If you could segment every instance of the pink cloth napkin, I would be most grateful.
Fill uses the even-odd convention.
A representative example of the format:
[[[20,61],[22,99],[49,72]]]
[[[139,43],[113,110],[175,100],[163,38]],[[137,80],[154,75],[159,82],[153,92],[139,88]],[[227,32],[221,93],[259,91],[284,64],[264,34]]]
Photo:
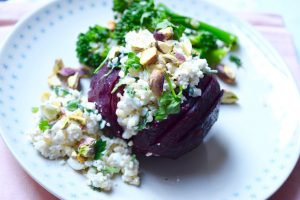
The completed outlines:
[[[24,171],[11,154],[3,142],[2,138],[0,138],[0,160],[3,161],[0,166],[0,197],[5,200],[12,199],[33,200],[44,199],[51,200],[56,198],[37,183]],[[238,13],[237,15],[243,18],[250,23],[266,37],[274,46],[282,56],[289,67],[293,75],[299,86],[300,86],[300,68],[297,59],[292,39],[289,33],[286,31],[283,20],[280,16],[272,14],[260,13]],[[11,29],[11,28],[24,14],[38,6],[37,4],[19,3],[0,3],[0,45]],[[300,161],[298,161],[297,165],[288,179],[284,184],[270,199],[275,200],[287,199],[292,200],[300,200]]]

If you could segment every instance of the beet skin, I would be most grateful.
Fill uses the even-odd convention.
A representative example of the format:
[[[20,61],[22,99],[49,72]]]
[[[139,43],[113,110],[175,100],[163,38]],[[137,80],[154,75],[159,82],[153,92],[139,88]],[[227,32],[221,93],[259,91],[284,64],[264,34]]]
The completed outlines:
[[[220,100],[223,93],[217,80],[212,76],[205,76],[199,83],[198,88],[201,88],[202,92],[201,96],[196,98],[185,95],[187,99],[181,106],[181,112],[177,114],[171,115],[165,120],[158,122],[153,122],[148,124],[146,129],[140,131],[137,135],[132,138],[134,151],[137,153],[144,154],[151,153],[152,155],[173,158],[177,158],[197,147],[203,140],[212,126],[217,121],[219,110]],[[106,77],[103,76],[110,70],[105,66],[92,78],[89,94],[89,101],[96,103],[96,106],[102,116],[111,126],[107,127],[109,134],[121,138],[123,130],[117,121],[116,113],[118,98],[117,93],[123,93],[123,87],[120,87],[117,92],[111,94],[111,92],[119,80],[118,74],[120,70],[115,70]]]

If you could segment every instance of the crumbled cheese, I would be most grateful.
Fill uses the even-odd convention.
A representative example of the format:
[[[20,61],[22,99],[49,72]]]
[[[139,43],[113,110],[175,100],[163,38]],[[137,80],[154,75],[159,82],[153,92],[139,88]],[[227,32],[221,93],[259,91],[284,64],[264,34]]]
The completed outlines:
[[[122,83],[130,83],[130,88],[134,90],[134,95],[128,93],[128,87],[125,88],[123,95],[117,94],[120,99],[117,105],[116,115],[118,116],[118,122],[121,126],[125,127],[123,134],[123,138],[128,139],[137,134],[138,130],[138,125],[142,116],[145,116],[145,109],[151,117],[147,118],[153,120],[153,116],[156,109],[156,98],[152,91],[150,90],[148,82],[149,82],[149,74],[147,71],[143,71],[138,75],[140,78],[139,80],[135,80],[133,77],[127,76],[122,80]]]
[[[78,91],[72,90],[67,90],[63,92],[60,91],[58,95],[55,92],[49,93],[48,98],[44,100],[39,111],[35,113],[36,121],[34,128],[29,135],[33,146],[45,157],[51,159],[56,159],[68,157],[67,164],[75,170],[79,170],[87,175],[87,184],[95,188],[99,188],[104,191],[108,191],[112,189],[112,182],[113,172],[105,171],[106,168],[113,167],[118,168],[124,182],[134,185],[139,185],[140,181],[139,176],[139,164],[136,159],[132,160],[131,149],[125,141],[117,138],[109,138],[103,135],[102,130],[105,125],[110,126],[107,122],[102,119],[102,117],[95,108],[95,104],[87,101],[86,97],[81,95]],[[106,147],[100,160],[93,160],[93,150],[94,146],[91,146],[92,158],[86,154],[80,154],[80,144],[84,145],[82,141],[95,141],[100,139],[106,142]],[[39,125],[40,121],[45,119],[49,120],[50,127],[44,131],[40,130]],[[78,108],[69,110],[68,106],[71,101],[78,101]],[[75,120],[74,116],[80,116],[83,120]],[[59,105],[59,107],[55,107],[55,111],[52,115],[53,106]],[[87,156],[82,158],[82,155]],[[65,161],[59,162],[64,163]]]
[[[208,67],[207,61],[205,59],[201,59],[197,57],[195,57],[183,63],[175,70],[173,78],[177,80],[178,84],[181,85],[185,90],[189,85],[193,86],[197,86],[200,80],[200,78],[204,78],[204,74],[202,70],[207,67]]]

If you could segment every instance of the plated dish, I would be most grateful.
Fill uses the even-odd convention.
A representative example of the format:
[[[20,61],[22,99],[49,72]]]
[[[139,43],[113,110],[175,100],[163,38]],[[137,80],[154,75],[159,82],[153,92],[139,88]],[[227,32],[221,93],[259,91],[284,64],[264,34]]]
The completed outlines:
[[[298,155],[298,150],[299,146],[297,142],[298,133],[296,129],[298,122],[290,108],[297,108],[296,104],[298,97],[294,84],[290,79],[289,73],[284,72],[284,75],[277,70],[278,64],[282,62],[268,49],[267,58],[265,55],[265,44],[259,39],[257,39],[256,34],[251,32],[252,36],[250,36],[237,27],[242,27],[249,31],[248,27],[243,25],[224,14],[221,25],[217,20],[212,22],[218,27],[224,27],[224,30],[231,30],[239,36],[241,46],[239,55],[242,59],[244,64],[243,70],[236,78],[244,81],[238,81],[238,86],[227,86],[239,96],[240,100],[239,106],[233,107],[224,107],[218,121],[211,132],[211,139],[208,138],[201,147],[175,161],[168,161],[164,159],[156,158],[151,158],[155,156],[177,157],[192,149],[187,148],[178,150],[176,154],[169,152],[174,152],[174,148],[169,151],[165,146],[155,149],[151,148],[143,143],[143,136],[138,139],[134,139],[130,142],[130,138],[135,138],[140,135],[135,127],[142,121],[139,117],[145,117],[147,112],[143,113],[145,115],[138,115],[138,122],[132,124],[134,126],[124,127],[125,121],[122,125],[122,120],[130,120],[124,118],[120,109],[124,108],[116,102],[108,102],[111,106],[115,104],[114,108],[116,113],[117,119],[110,118],[101,108],[101,104],[107,102],[99,97],[95,97],[91,91],[88,96],[96,101],[96,107],[86,102],[86,98],[81,98],[81,94],[77,93],[73,90],[62,91],[58,88],[51,93],[46,95],[49,99],[43,100],[45,104],[50,105],[50,116],[49,113],[49,107],[39,107],[38,112],[36,108],[32,111],[37,112],[38,122],[34,125],[37,127],[36,134],[33,138],[36,138],[36,145],[38,145],[39,138],[44,136],[43,132],[54,127],[58,130],[66,128],[67,134],[74,136],[70,141],[67,139],[63,141],[66,147],[71,146],[72,148],[68,150],[68,148],[52,154],[54,155],[57,153],[58,157],[67,155],[71,159],[64,165],[59,164],[59,161],[46,161],[33,150],[31,144],[27,144],[27,142],[22,140],[23,145],[20,153],[15,153],[25,167],[33,176],[50,190],[64,198],[79,197],[85,197],[94,198],[101,197],[115,199],[121,196],[132,195],[137,199],[142,196],[151,199],[169,198],[167,195],[168,188],[173,189],[178,187],[185,188],[184,190],[192,195],[201,195],[208,198],[222,198],[223,196],[230,198],[240,197],[251,198],[254,196],[259,197],[266,197],[280,185],[292,168]],[[35,85],[36,90],[41,92],[47,90],[47,87],[34,84],[34,82],[44,82],[52,71],[51,67],[40,68],[36,66],[48,65],[53,66],[53,60],[59,57],[63,57],[65,62],[70,66],[76,66],[77,61],[75,53],[64,53],[76,48],[73,42],[77,40],[78,32],[85,32],[90,24],[100,24],[92,17],[86,16],[98,16],[99,12],[109,12],[109,8],[113,5],[108,5],[107,2],[97,2],[91,1],[86,4],[82,4],[78,1],[65,1],[67,2],[54,3],[50,4],[26,20],[19,26],[18,31],[14,33],[8,41],[12,42],[11,51],[22,51],[20,52],[10,53],[6,55],[2,53],[4,65],[3,63],[4,74],[11,73],[9,66],[18,66],[20,70],[12,71],[19,74],[23,66],[31,64],[36,67],[34,74],[44,74],[43,77],[33,75],[29,75],[32,81],[22,81],[28,77],[21,78],[22,76],[14,74],[14,76],[5,76],[6,79],[2,78],[1,81],[8,83],[7,87],[20,88],[16,85],[27,83],[32,88],[31,84]],[[111,144],[114,147],[109,151],[100,151],[103,158],[99,160],[104,162],[105,165],[90,167],[95,164],[91,162],[89,168],[93,168],[94,172],[90,173],[90,183],[103,177],[105,171],[106,179],[108,179],[121,172],[123,181],[135,184],[138,184],[137,173],[138,162],[131,154],[131,147],[137,152],[150,156],[150,158],[139,158],[142,174],[142,183],[141,187],[130,187],[120,183],[115,187],[115,183],[118,183],[118,179],[114,182],[113,192],[109,194],[101,193],[92,190],[86,185],[86,181],[83,176],[68,169],[68,165],[73,165],[73,167],[81,170],[82,164],[86,162],[90,156],[95,158],[97,152],[90,152],[88,147],[97,146],[98,150],[104,146],[109,149]],[[178,83],[179,77],[174,78],[176,72],[171,73],[172,68],[165,70],[170,77],[163,76],[166,81],[161,90],[158,88],[154,89],[148,84],[150,92],[154,94],[149,96],[154,97],[151,101],[152,105],[155,109],[151,110],[147,103],[145,107],[148,112],[153,112],[152,118],[156,118],[155,114],[159,107],[164,104],[159,104],[159,97],[163,96],[164,92],[170,92],[177,98],[182,95],[180,87],[185,87],[184,89],[197,84],[190,79],[185,83],[183,78],[179,85]],[[119,87],[109,86],[109,81],[105,82],[100,82],[107,79],[101,79],[102,76],[106,75],[108,79],[115,79],[120,72],[127,72],[122,69],[114,69],[110,74],[109,61],[99,69],[98,74],[93,78],[94,86],[100,83],[110,87],[89,89],[89,83],[83,85],[83,91],[90,91],[96,90],[96,93],[100,92],[105,93],[102,89],[108,89],[111,95],[115,95],[126,102],[126,95],[132,95],[135,91],[130,92],[130,88],[119,80],[117,83]],[[52,42],[46,39],[52,38],[47,36],[53,35],[57,41],[59,34],[57,31],[67,23],[73,22],[72,20],[78,21],[82,17],[89,20],[79,23],[65,33],[70,36],[70,40],[65,41],[63,47],[57,49],[57,51],[52,52],[48,49],[47,54],[39,53],[42,59],[34,59],[34,55],[40,47],[51,46]],[[126,48],[126,43],[114,53],[119,52],[110,58],[110,63],[114,60],[123,59],[118,56],[126,53],[129,58],[129,52],[136,53],[130,56],[137,61],[136,57],[145,62],[138,62],[144,68],[149,68],[150,63],[155,65],[159,64],[158,60],[150,59],[142,59],[142,53],[138,55],[140,50],[134,51],[130,43],[130,39],[128,39],[130,48]],[[127,130],[124,134],[116,129],[110,132],[113,135],[122,138],[128,139],[129,145],[123,142],[119,139],[109,138],[103,135],[97,133],[95,138],[92,133],[101,132],[102,127],[92,127],[99,122],[103,125],[113,128],[112,123],[118,122],[121,128]],[[20,99],[20,96],[11,102],[17,109],[22,104],[15,104],[15,102],[27,102],[28,107],[34,107],[39,105],[37,98],[38,94],[35,91],[32,96],[24,95]],[[284,91],[285,95],[293,99],[289,105],[283,104],[278,98],[278,91],[282,91],[282,86],[276,85],[272,77],[285,84],[284,86],[290,90]],[[206,16],[204,21],[210,21],[210,16],[221,15],[218,10],[204,3],[199,8],[203,9],[203,16]],[[229,176],[232,184],[228,184],[217,194],[210,192],[205,185],[205,181],[211,180],[214,187],[220,187],[217,185],[224,185],[225,181]],[[208,68],[203,59],[197,60],[200,71],[204,72],[203,74],[199,74],[198,81],[205,80],[205,76],[210,77],[212,75],[205,75],[205,73],[213,73],[214,71]],[[253,133],[253,129],[243,130],[242,136],[238,132],[249,120],[257,123],[260,129]],[[28,44],[29,40],[24,40],[24,47],[31,50],[26,54],[22,53],[23,48],[12,48],[16,45],[15,39],[19,37],[18,46],[22,44],[22,38],[32,38],[33,41],[39,41]],[[163,53],[157,46],[151,45],[140,52],[149,51],[145,55],[149,57],[149,52],[155,48],[159,55],[168,55],[168,53]],[[20,141],[14,136],[8,136],[13,138],[12,140],[8,139],[7,131],[3,131],[4,138],[10,147],[15,145],[14,141]],[[242,126],[236,125],[240,128],[233,127],[232,122],[237,120],[236,115],[245,117],[245,122],[240,122]],[[94,185],[96,188],[102,184],[102,189],[111,189],[112,183],[101,182]],[[190,59],[194,61],[194,55],[190,58],[181,56],[176,55],[181,62],[178,68]],[[112,162],[116,154],[129,162],[123,162],[122,166],[118,163]],[[273,127],[274,123],[282,116],[286,116],[290,123],[283,123],[285,120]],[[257,91],[249,85],[253,84],[253,77],[259,80],[256,84],[260,86],[261,90]],[[133,32],[129,31],[125,34],[132,34],[135,39],[145,32],[137,30]],[[252,109],[261,111],[261,116],[254,117],[248,111]],[[107,21],[112,18],[112,14],[105,16],[101,15],[101,25]],[[129,73],[123,76],[125,81],[130,81],[135,72],[129,71]],[[197,88],[193,88],[195,93],[188,93],[181,96],[197,98]],[[22,122],[22,134],[25,130],[30,128],[30,124]],[[256,160],[252,156],[262,151],[262,159]],[[70,133],[74,130],[78,130],[80,125],[80,130],[84,130],[81,135],[77,132],[73,135]],[[183,41],[172,38],[170,44],[175,46],[176,41],[179,43]],[[248,101],[244,99],[250,99],[248,95],[256,93],[257,97]],[[160,192],[160,196],[151,193],[155,187]],[[150,70],[145,82],[150,83],[149,78],[154,70]],[[14,60],[14,56],[19,55],[24,59],[20,61]],[[276,105],[267,101],[269,97],[276,100]],[[233,24],[237,24],[240,26],[234,26],[228,21],[224,22],[224,18],[232,20]],[[136,85],[136,90],[139,86],[137,80],[133,79],[132,85]],[[263,79],[260,78],[265,77],[265,73],[272,74],[271,78]],[[164,120],[169,117],[167,113],[159,116]],[[155,163],[161,163],[161,168],[156,171]],[[117,91],[123,89],[127,92],[112,93],[114,88]],[[151,120],[146,121],[145,128],[151,126]],[[202,185],[202,190],[195,190],[195,185]],[[290,134],[284,134],[280,131],[283,127]],[[246,56],[254,56],[257,58],[254,62]],[[6,109],[12,108],[12,106],[5,106],[3,113],[7,114]],[[252,145],[246,148],[241,148],[250,141]],[[272,138],[267,145],[261,141],[267,141],[266,138]],[[175,5],[168,5],[174,10],[179,9]],[[41,153],[46,157],[50,157],[47,151]],[[42,25],[46,23],[49,23],[49,30]],[[7,123],[6,128],[10,130],[13,126]],[[264,45],[256,47],[257,40]],[[251,68],[248,67],[251,62],[257,63]],[[5,99],[1,99],[1,102],[9,105]],[[26,154],[35,160],[24,158]],[[72,80],[76,80],[76,76],[66,83],[72,83]],[[258,68],[262,63],[265,67],[264,69]],[[168,146],[168,140],[164,140],[164,145]],[[16,152],[18,148],[11,148],[12,152]],[[232,169],[239,174],[240,175],[233,175]],[[156,69],[159,76],[161,75],[161,70]],[[10,83],[6,77],[13,77]],[[153,36],[152,32],[148,30],[147,34]],[[48,117],[48,122],[40,115]],[[274,159],[274,151],[279,156]],[[160,42],[164,43],[168,43],[168,39]],[[10,99],[15,99],[12,95],[8,95]],[[91,174],[95,174],[100,177],[95,178]],[[264,176],[271,176],[273,176],[262,180]],[[51,101],[58,98],[60,102]],[[65,124],[64,117],[69,118]],[[181,194],[175,192],[179,199]],[[246,174],[239,172],[246,171],[250,172]],[[9,47],[9,42],[8,42],[4,49]],[[27,113],[25,119],[29,117],[30,113]],[[0,91],[10,91],[5,88]],[[46,172],[42,169],[48,166]],[[238,188],[232,187],[238,183]],[[194,149],[199,143],[195,142]],[[59,107],[59,111],[52,105]],[[67,180],[60,179],[67,176]],[[77,192],[74,192],[74,188],[78,188]],[[250,73],[256,76],[247,76]],[[68,14],[63,16],[63,11]],[[279,165],[279,171],[275,170],[278,166]],[[218,91],[218,87],[216,89],[210,91]],[[156,146],[161,142],[155,142]],[[262,188],[266,188],[265,191],[261,191]],[[272,63],[275,59],[277,64]],[[22,94],[19,89],[18,95]],[[173,166],[174,171],[169,169]],[[54,18],[58,20],[55,24]],[[51,124],[53,118],[55,123]],[[144,45],[148,41],[141,43]],[[139,74],[139,79],[143,79]],[[76,103],[71,102],[76,99]],[[247,162],[247,166],[242,164]],[[278,67],[284,71],[284,68]],[[218,92],[216,96],[222,93]],[[156,105],[152,102],[158,102]],[[83,159],[83,162],[77,162]],[[289,163],[284,165],[280,163]],[[264,168],[259,171],[258,168]],[[272,57],[272,61],[268,58]],[[71,140],[75,139],[75,143]],[[72,154],[74,150],[76,154]],[[43,174],[42,178],[39,174]],[[186,74],[191,76],[191,73]],[[107,106],[102,106],[103,109]],[[262,117],[266,120],[261,120]],[[289,159],[289,162],[284,161]],[[193,176],[188,175],[193,173]],[[252,134],[245,134],[251,132]],[[264,123],[258,123],[264,121]],[[106,145],[103,145],[105,141]],[[42,36],[37,35],[38,33]]]

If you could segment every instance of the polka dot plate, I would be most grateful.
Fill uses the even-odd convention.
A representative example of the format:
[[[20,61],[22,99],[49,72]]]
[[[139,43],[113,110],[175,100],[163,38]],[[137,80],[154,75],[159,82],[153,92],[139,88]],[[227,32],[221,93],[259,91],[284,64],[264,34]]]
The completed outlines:
[[[97,192],[88,187],[84,177],[59,161],[50,161],[45,159],[36,152],[26,138],[26,132],[32,124],[31,111],[32,106],[38,105],[40,92],[47,90],[47,77],[56,58],[62,58],[68,66],[78,65],[75,52],[75,46],[77,35],[81,32],[86,31],[88,27],[97,24],[105,25],[108,20],[114,18],[111,10],[112,2],[105,0],[59,0],[51,2],[32,13],[19,23],[6,41],[0,53],[0,132],[10,150],[26,171],[38,182],[48,190],[58,197],[64,199],[108,199],[112,200],[123,199],[151,200],[204,199],[229,200],[234,199],[265,199],[278,189],[286,179],[294,167],[299,155],[300,142],[299,119],[299,94],[290,73],[280,57],[273,49],[259,34],[246,24],[217,8],[205,2],[193,0],[180,1],[182,0],[162,1],[176,11],[221,27],[238,35],[240,47],[236,54],[243,60],[243,67],[237,70],[237,86],[222,86],[233,91],[240,97],[237,105],[221,107],[219,119],[211,131],[209,137],[197,149],[177,160],[169,160],[158,158],[140,158],[142,183],[140,187],[128,186],[116,177],[114,190],[110,193]]]

